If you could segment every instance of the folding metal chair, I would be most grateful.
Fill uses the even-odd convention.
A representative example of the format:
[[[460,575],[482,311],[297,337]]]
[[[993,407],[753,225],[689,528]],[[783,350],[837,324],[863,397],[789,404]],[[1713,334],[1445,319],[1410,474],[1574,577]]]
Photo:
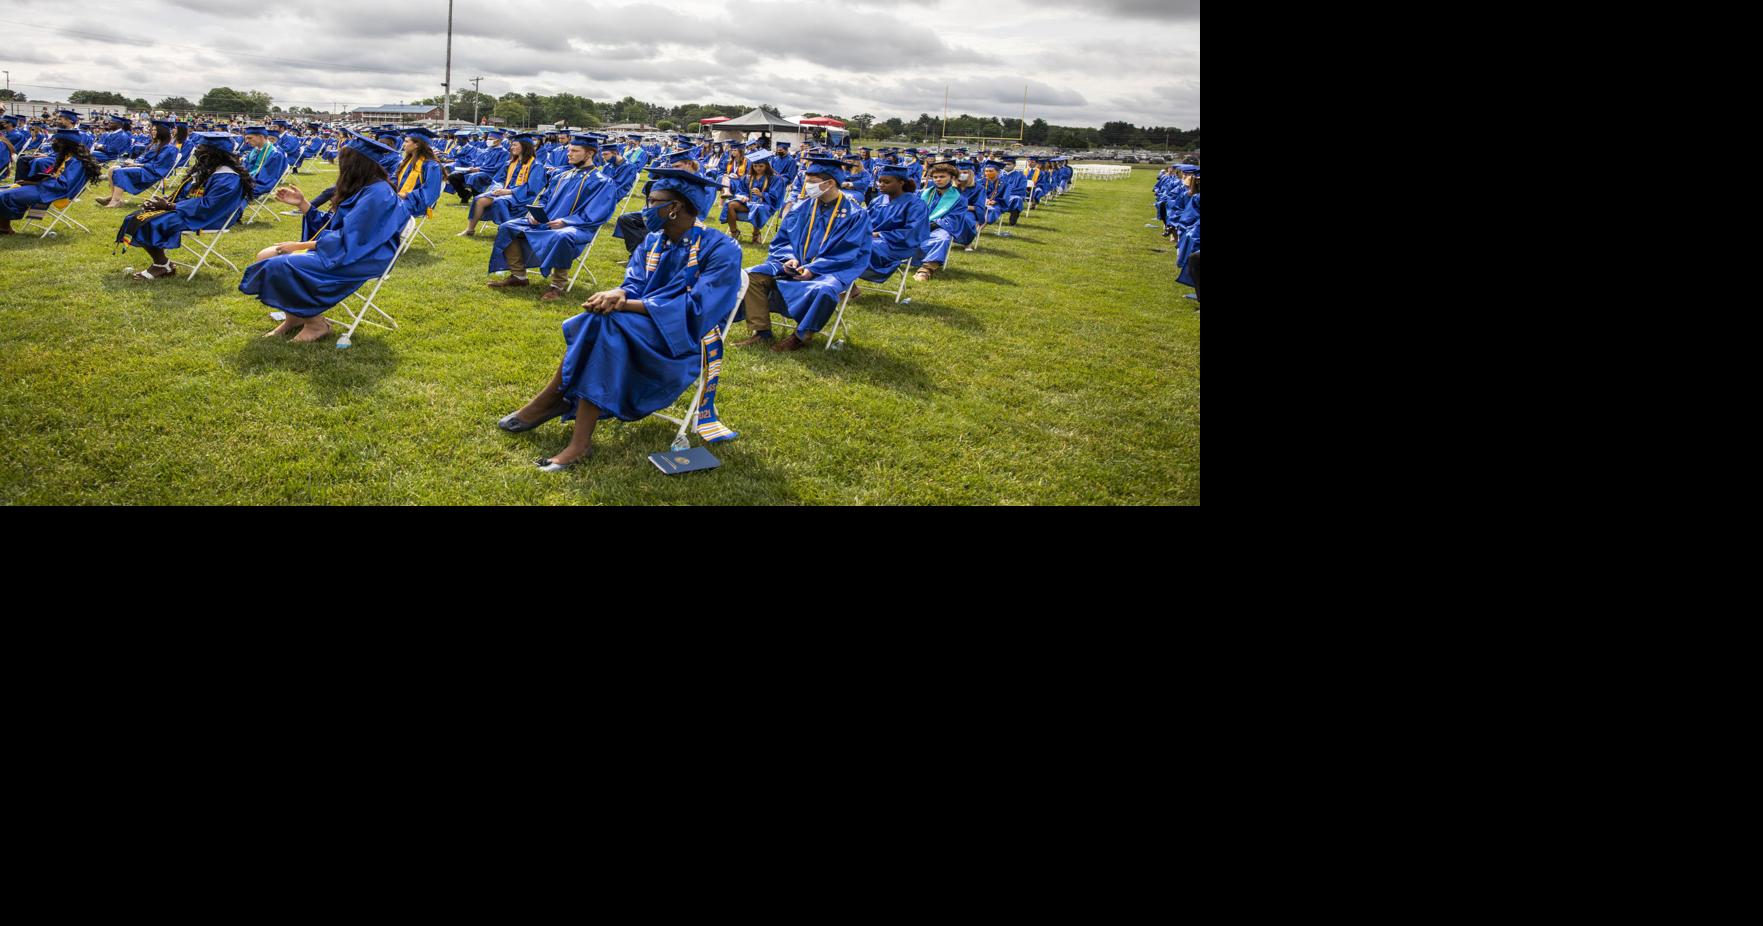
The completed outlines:
[[[67,214],[72,205],[77,204],[87,185],[83,183],[69,198],[26,210],[27,227],[44,228],[41,239],[57,234],[54,229],[63,222],[90,234],[92,230]],[[46,217],[51,219],[48,225],[42,225],[40,220]]]
[[[188,268],[190,272],[186,279],[192,281],[211,256],[224,263],[236,273],[241,273],[240,269],[224,255],[219,253],[217,249],[228,232],[232,230],[233,223],[217,229],[186,230],[182,233],[180,244],[201,255],[194,265],[174,260],[172,264]],[[205,242],[202,237],[204,233],[211,235]]]
[[[353,334],[363,322],[390,330],[396,330],[398,326],[395,320],[375,303],[378,292],[397,264],[397,259],[405,250],[406,239],[412,234],[417,220],[410,218],[400,236],[399,247],[385,271],[373,283],[373,288],[366,296],[362,296],[360,287],[336,306],[351,316],[348,330],[338,338],[337,349],[351,348]],[[285,312],[273,311],[268,314],[272,320],[283,321],[286,317]],[[385,323],[366,318],[370,310],[385,318]],[[349,305],[349,299],[362,300],[359,308]]]
[[[826,339],[826,350],[842,349],[846,343],[846,339],[837,336],[842,326],[848,331],[848,325],[843,324],[846,310],[851,298],[851,287],[848,286],[842,294],[835,317],[833,325],[824,332]],[[772,323],[776,325],[782,325],[786,331],[794,331],[799,325],[786,317],[782,321]]]
[[[280,201],[274,200],[274,190],[273,185],[268,192],[254,198],[244,206],[242,211],[249,210],[249,215],[242,219],[242,224],[252,224],[258,215],[267,211],[274,222],[279,223],[280,217],[277,211],[271,207]]]
[[[436,245],[422,230],[428,219],[427,215],[420,217],[413,217],[412,221],[416,223],[414,229],[407,229],[407,233],[403,235],[397,254],[394,259],[394,265],[398,258],[412,246],[416,238],[420,237],[432,247]],[[390,266],[385,275],[389,278],[391,271]]]
[[[566,294],[571,291],[585,268],[595,243],[602,234],[607,224],[616,223],[616,216],[612,216],[597,229],[594,236],[577,261],[571,276],[569,284],[565,291]],[[589,269],[588,274],[594,285],[598,285],[597,276]]]
[[[656,417],[679,424],[679,428],[671,445],[671,450],[680,451],[688,449],[690,445],[689,435],[697,418],[706,385],[713,374],[720,371],[723,359],[711,361],[701,353],[701,368],[695,384],[693,396],[682,417],[678,418],[657,412]],[[743,269],[741,284],[733,304],[720,330],[726,345],[726,338],[735,321],[735,315],[740,310],[750,279],[748,273]]]

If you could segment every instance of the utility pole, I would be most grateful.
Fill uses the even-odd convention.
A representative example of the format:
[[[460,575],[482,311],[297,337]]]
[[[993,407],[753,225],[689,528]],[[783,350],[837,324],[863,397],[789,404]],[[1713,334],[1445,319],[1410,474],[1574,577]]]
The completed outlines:
[[[945,92],[945,110],[943,122],[942,140],[946,142],[947,136],[948,110],[949,94],[949,85],[946,83]]]
[[[478,88],[480,83],[483,78],[479,76],[470,79],[474,86],[473,113],[473,125],[478,124],[479,97],[482,95]]]
[[[1025,83],[1022,119],[1019,125],[1019,146],[1025,138],[1026,118],[1026,99],[1028,92],[1028,88]]]
[[[453,0],[449,0],[448,27],[446,50],[446,68],[443,86],[444,90],[443,121],[445,127],[450,120],[450,97],[451,93],[450,84],[451,45],[453,11]]]

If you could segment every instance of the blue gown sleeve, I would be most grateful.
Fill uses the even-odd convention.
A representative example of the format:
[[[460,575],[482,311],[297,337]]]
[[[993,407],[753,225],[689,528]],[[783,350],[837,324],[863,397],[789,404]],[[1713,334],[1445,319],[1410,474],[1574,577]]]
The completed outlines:
[[[61,174],[36,186],[38,202],[49,203],[65,198],[71,198],[72,194],[84,186],[87,178],[84,164],[70,157],[65,164]]]
[[[627,263],[626,273],[620,287],[630,299],[640,299],[647,288],[648,275],[647,266],[647,256],[650,249],[656,245],[656,235],[661,233],[650,233],[631,255]]]
[[[601,173],[595,173],[589,177],[586,188],[582,193],[582,201],[575,211],[566,216],[559,217],[568,225],[578,227],[602,225],[607,221],[618,204],[618,187]]]
[[[868,212],[852,203],[855,208],[850,208],[835,227],[832,238],[822,247],[818,241],[811,243],[817,257],[805,267],[817,276],[835,276],[845,280],[868,268],[873,245],[872,228]]]
[[[347,203],[338,206],[341,229],[334,233],[321,233],[312,252],[322,261],[324,269],[331,270],[368,258],[377,249],[400,232],[411,215],[400,205],[397,194],[387,183],[375,182],[357,194]]]
[[[696,278],[689,286],[664,285],[659,292],[641,296],[646,311],[675,356],[695,353],[700,340],[711,328],[720,323],[730,310],[739,287],[742,253],[738,244],[720,232],[705,230],[702,234]],[[691,267],[682,272],[691,274]]]

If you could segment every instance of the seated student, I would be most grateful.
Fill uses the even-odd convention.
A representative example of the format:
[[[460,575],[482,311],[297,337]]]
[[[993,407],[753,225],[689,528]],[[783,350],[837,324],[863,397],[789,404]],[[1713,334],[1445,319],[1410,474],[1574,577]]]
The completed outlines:
[[[845,290],[869,264],[872,242],[870,217],[857,200],[848,196],[839,187],[844,175],[839,160],[828,158],[812,158],[808,167],[804,202],[785,218],[770,247],[769,260],[749,269],[749,286],[742,309],[753,335],[740,343],[741,347],[773,341],[769,317],[773,310],[798,321],[798,328],[786,338],[771,344],[772,351],[793,351],[805,347],[832,316]]]
[[[1164,231],[1163,236],[1166,240],[1179,243],[1182,220],[1193,194],[1188,181],[1189,172],[1198,170],[1197,165],[1187,164],[1175,165],[1177,173],[1175,182],[1166,189],[1163,201]]]
[[[10,222],[25,217],[28,210],[75,198],[91,178],[100,174],[101,168],[79,140],[81,136],[77,130],[63,129],[54,133],[52,145],[53,157],[35,162],[50,161],[29,176],[21,178],[18,185],[0,192],[0,235],[14,234]]]
[[[98,200],[97,205],[108,208],[118,208],[123,205],[126,196],[137,194],[156,185],[170,173],[179,158],[180,151],[173,143],[173,124],[166,120],[153,120],[155,135],[149,148],[141,154],[140,166],[118,167],[112,170],[111,177],[112,192],[108,198]]]
[[[182,168],[187,164],[197,146],[197,140],[192,140],[190,124],[183,121],[176,121],[174,125],[173,145],[179,150],[173,169]]]
[[[866,206],[873,197],[873,180],[860,157],[853,155],[846,155],[843,159],[846,179],[840,186]]]
[[[287,314],[286,320],[265,336],[294,333],[297,342],[314,342],[333,331],[323,313],[384,272],[397,254],[401,232],[411,220],[380,163],[390,151],[366,136],[354,133],[338,160],[337,204],[322,226],[305,241],[280,243],[258,253],[256,262],[246,268],[238,289]],[[286,187],[276,191],[276,198],[305,214],[312,208],[298,188]]]
[[[305,141],[300,135],[298,127],[285,120],[275,120],[275,124],[282,133],[277,141],[287,163],[289,172],[295,174],[300,173],[299,168],[304,159]]]
[[[614,237],[623,240],[627,248],[627,254],[634,254],[648,233],[645,227],[643,214],[639,212],[621,214],[615,221]],[[700,167],[690,151],[684,149],[657,156],[652,163],[658,167],[684,171],[695,174],[699,173]],[[617,198],[621,204],[627,197],[622,193]]]
[[[1018,169],[1014,157],[1001,162],[1002,173],[999,175],[1003,185],[999,202],[1002,211],[1009,214],[1009,225],[1016,226],[1021,213],[1028,203],[1029,189],[1031,182],[1029,175]]]
[[[562,323],[566,346],[561,363],[548,384],[528,404],[498,421],[498,426],[508,432],[525,432],[557,416],[577,421],[567,447],[537,463],[546,472],[558,472],[593,455],[592,434],[600,417],[634,421],[671,406],[699,375],[704,337],[725,318],[741,288],[741,249],[732,239],[700,223],[713,204],[718,184],[695,173],[655,167],[644,213],[646,227],[652,230],[629,261],[622,287],[593,295],[582,306],[586,311]]]
[[[941,161],[930,168],[931,184],[919,195],[926,205],[930,232],[928,238],[914,257],[912,265],[919,268],[915,276],[918,281],[928,281],[945,266],[951,245],[971,242],[977,233],[977,224],[956,181],[960,174],[955,164]]]
[[[885,282],[903,261],[909,261],[925,246],[931,233],[928,204],[919,197],[906,169],[902,166],[884,166],[877,180],[877,197],[869,207],[873,239],[869,266],[860,278],[874,282]],[[854,301],[860,293],[854,286],[852,295]]]
[[[12,172],[14,163],[31,140],[32,130],[22,127],[23,118],[15,114],[0,116],[0,157],[5,158],[0,163],[0,182],[4,181]]]
[[[1195,293],[1188,297],[1198,302],[1200,289],[1199,276],[1200,224],[1200,168],[1196,165],[1179,165],[1188,195],[1182,214],[1176,218],[1173,223],[1178,235],[1177,267],[1180,271],[1178,282],[1195,287]]]
[[[399,166],[393,177],[394,186],[410,215],[416,218],[431,218],[443,188],[443,173],[429,141],[437,136],[426,128],[416,127],[409,130],[402,143],[403,152]]]
[[[315,159],[319,157],[325,146],[326,139],[320,133],[321,124],[309,121],[306,125],[307,133],[304,137],[304,143],[301,155],[302,161]]]
[[[246,147],[240,159],[252,180],[252,186],[257,196],[268,195],[274,191],[284,175],[286,168],[285,156],[279,147],[270,143],[268,130],[260,126],[250,126],[245,129],[244,135]]]
[[[604,137],[588,132],[588,137],[596,139],[601,145],[600,170],[614,183],[618,190],[617,199],[622,200],[630,195],[642,166],[625,160],[623,150],[615,143],[611,143]],[[656,163],[659,159],[659,155],[651,157],[645,153],[646,163]]]
[[[784,181],[786,186],[793,185],[799,175],[799,165],[794,157],[790,153],[790,142],[778,142],[773,147],[773,165],[776,172]]]
[[[230,137],[217,133],[198,135],[192,170],[171,197],[154,197],[124,219],[115,239],[122,245],[140,247],[147,251],[153,262],[148,268],[132,275],[130,279],[148,281],[176,275],[166,250],[181,248],[182,233],[187,230],[206,230],[223,228],[235,220],[252,194],[251,181],[238,157],[230,152]]]
[[[729,235],[739,242],[739,222],[746,219],[752,226],[752,243],[759,243],[761,231],[777,208],[781,207],[784,191],[784,181],[773,172],[770,162],[773,156],[768,152],[756,152],[748,159],[748,175],[733,180],[730,187],[731,200],[724,205],[721,218],[729,226]]]
[[[637,133],[626,134],[625,139],[628,143],[621,153],[621,160],[634,168],[633,176],[647,167],[651,160],[651,154],[641,146],[642,136]]]
[[[504,170],[489,189],[474,198],[469,214],[467,228],[457,236],[473,237],[478,224],[482,221],[500,223],[525,212],[526,206],[533,202],[545,186],[545,173],[537,158],[535,135],[522,133],[513,139],[514,151]]]
[[[374,131],[372,136],[391,153],[381,156],[381,166],[389,178],[396,175],[402,160],[402,131],[395,126],[387,124]]]
[[[987,226],[997,224],[1001,218],[1005,185],[1001,172],[1004,165],[997,160],[989,160],[983,163],[984,173],[981,188],[980,200],[983,207],[981,226]]]
[[[94,160],[101,164],[105,164],[127,158],[133,143],[130,131],[132,124],[128,118],[119,115],[108,117],[110,128],[92,147],[91,153]]]
[[[469,206],[473,197],[487,189],[499,174],[505,171],[509,157],[509,149],[502,144],[502,132],[487,132],[485,146],[477,152],[468,166],[456,169],[447,175],[446,182],[459,197],[461,205]]]
[[[550,285],[540,299],[553,302],[563,296],[571,267],[618,205],[617,188],[610,177],[594,169],[592,161],[599,143],[585,135],[577,135],[568,147],[568,168],[553,175],[533,205],[548,219],[541,225],[529,213],[506,220],[499,226],[487,272],[509,271],[509,277],[487,283],[492,289],[528,286],[527,268],[535,265],[550,276]]]

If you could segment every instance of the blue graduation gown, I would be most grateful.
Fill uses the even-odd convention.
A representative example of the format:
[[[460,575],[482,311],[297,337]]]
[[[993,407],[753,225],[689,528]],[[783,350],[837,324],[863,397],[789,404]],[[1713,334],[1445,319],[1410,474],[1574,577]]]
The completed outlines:
[[[512,174],[505,168],[495,179],[490,189],[508,185],[513,195],[499,197],[483,196],[478,198],[489,199],[489,204],[483,213],[483,220],[496,223],[506,222],[517,216],[525,214],[526,206],[535,201],[537,197],[545,188],[546,174],[536,156],[528,166],[525,181],[520,180],[521,167],[515,162],[511,162]]]
[[[774,169],[789,183],[793,184],[798,177],[800,165],[793,156],[780,156],[773,159]]]
[[[422,160],[420,178],[410,192],[401,197],[408,213],[415,218],[429,217],[444,188],[441,166],[432,160]],[[401,164],[399,170],[392,175],[395,188],[402,190],[411,173],[417,170],[417,162],[413,160],[408,164]]]
[[[523,214],[500,224],[489,261],[488,272],[493,273],[509,269],[503,252],[509,245],[519,241],[526,267],[538,267],[545,275],[557,268],[570,266],[592,240],[618,203],[617,190],[613,182],[600,171],[573,169],[554,174],[537,201],[553,219],[566,222],[565,228],[553,229],[534,225],[529,216]]]
[[[336,305],[366,282],[382,275],[396,255],[400,233],[411,217],[388,182],[373,182],[343,203],[337,204],[327,224],[318,234],[314,251],[274,256],[246,267],[239,291],[257,297],[267,305],[301,317],[318,316]]]
[[[562,393],[573,402],[564,420],[574,418],[574,401],[588,401],[608,416],[631,422],[671,406],[699,374],[701,341],[711,328],[719,326],[733,305],[740,288],[741,248],[733,239],[713,229],[695,225],[679,243],[668,242],[662,232],[650,233],[630,258],[622,288],[630,298],[643,301],[646,312],[581,313],[561,324],[567,347],[560,367]]]
[[[1020,211],[1024,208],[1028,190],[1028,176],[1020,170],[1011,170],[1001,174],[1000,179],[1003,183],[1003,190],[1001,202],[1003,211],[1011,212]]]
[[[869,265],[872,243],[870,215],[858,200],[844,194],[834,208],[812,203],[798,205],[784,220],[770,247],[768,262],[750,268],[750,272],[774,276],[782,305],[771,308],[797,321],[799,334],[808,335],[821,329],[837,307],[841,294]],[[805,267],[816,276],[807,282],[780,278],[786,260],[810,258]]]
[[[865,170],[848,175],[846,180],[840,187],[861,201],[865,196],[866,192],[873,183],[873,179]]]
[[[639,146],[633,146],[628,150],[622,153],[622,159],[625,164],[634,166],[637,172],[641,171],[644,166],[650,161],[651,155],[647,150]]]
[[[1178,282],[1192,286],[1194,282],[1188,272],[1187,265],[1189,256],[1200,249],[1200,195],[1191,195],[1186,207],[1175,223],[1180,232],[1177,256],[1177,264],[1180,271]]]
[[[967,209],[967,196],[952,184],[947,192],[956,193],[956,202],[943,216],[929,221],[930,231],[928,238],[914,258],[912,265],[917,266],[926,262],[946,263],[949,251],[953,244],[967,244],[973,240],[977,232],[977,227],[972,214]],[[918,198],[926,204],[927,219],[935,210],[932,206],[932,201],[939,201],[944,194],[938,192],[934,185],[919,191]]]
[[[486,148],[465,175],[464,185],[474,193],[482,193],[499,180],[506,169],[510,158],[510,152],[504,147],[499,146],[494,148]]]
[[[0,192],[0,214],[11,220],[21,219],[31,207],[49,204],[62,199],[70,199],[77,195],[87,183],[86,168],[81,162],[69,157],[63,164],[61,173],[40,183],[18,186]],[[49,169],[53,164],[52,160],[44,169]]]
[[[769,176],[757,184],[749,178],[736,178],[731,181],[731,194],[736,195],[745,195],[749,197],[747,212],[742,219],[750,222],[756,227],[763,227],[781,205],[787,182],[778,176]],[[728,204],[724,202],[719,220],[726,224],[729,214]]]
[[[133,145],[133,138],[128,132],[119,130],[104,134],[95,146],[90,146],[93,159],[99,163],[106,163],[127,157]]]
[[[880,194],[869,208],[872,228],[872,252],[866,277],[872,277],[877,281],[885,280],[901,261],[912,258],[930,237],[929,209],[925,201],[916,195],[903,193],[896,198]]]
[[[129,194],[137,194],[157,184],[173,169],[180,154],[176,145],[168,144],[160,148],[145,153],[140,167],[115,169],[111,175],[111,184]]]
[[[984,217],[983,224],[988,225],[996,224],[1000,218],[1005,200],[1005,181],[1001,174],[996,180],[988,181],[982,177],[977,185],[980,191],[976,204]],[[987,206],[987,202],[996,202],[997,205]]]
[[[200,191],[191,188],[187,182],[174,194],[177,198],[175,210],[148,219],[141,223],[132,236],[126,237],[120,228],[116,240],[130,246],[175,249],[181,246],[181,233],[186,230],[215,230],[226,226],[238,218],[244,204],[244,191],[238,175],[230,168],[220,168],[208,178]]]
[[[267,143],[261,148],[248,148],[240,159],[252,174],[254,196],[261,196],[273,192],[286,170],[287,163],[284,153],[275,145]]]

